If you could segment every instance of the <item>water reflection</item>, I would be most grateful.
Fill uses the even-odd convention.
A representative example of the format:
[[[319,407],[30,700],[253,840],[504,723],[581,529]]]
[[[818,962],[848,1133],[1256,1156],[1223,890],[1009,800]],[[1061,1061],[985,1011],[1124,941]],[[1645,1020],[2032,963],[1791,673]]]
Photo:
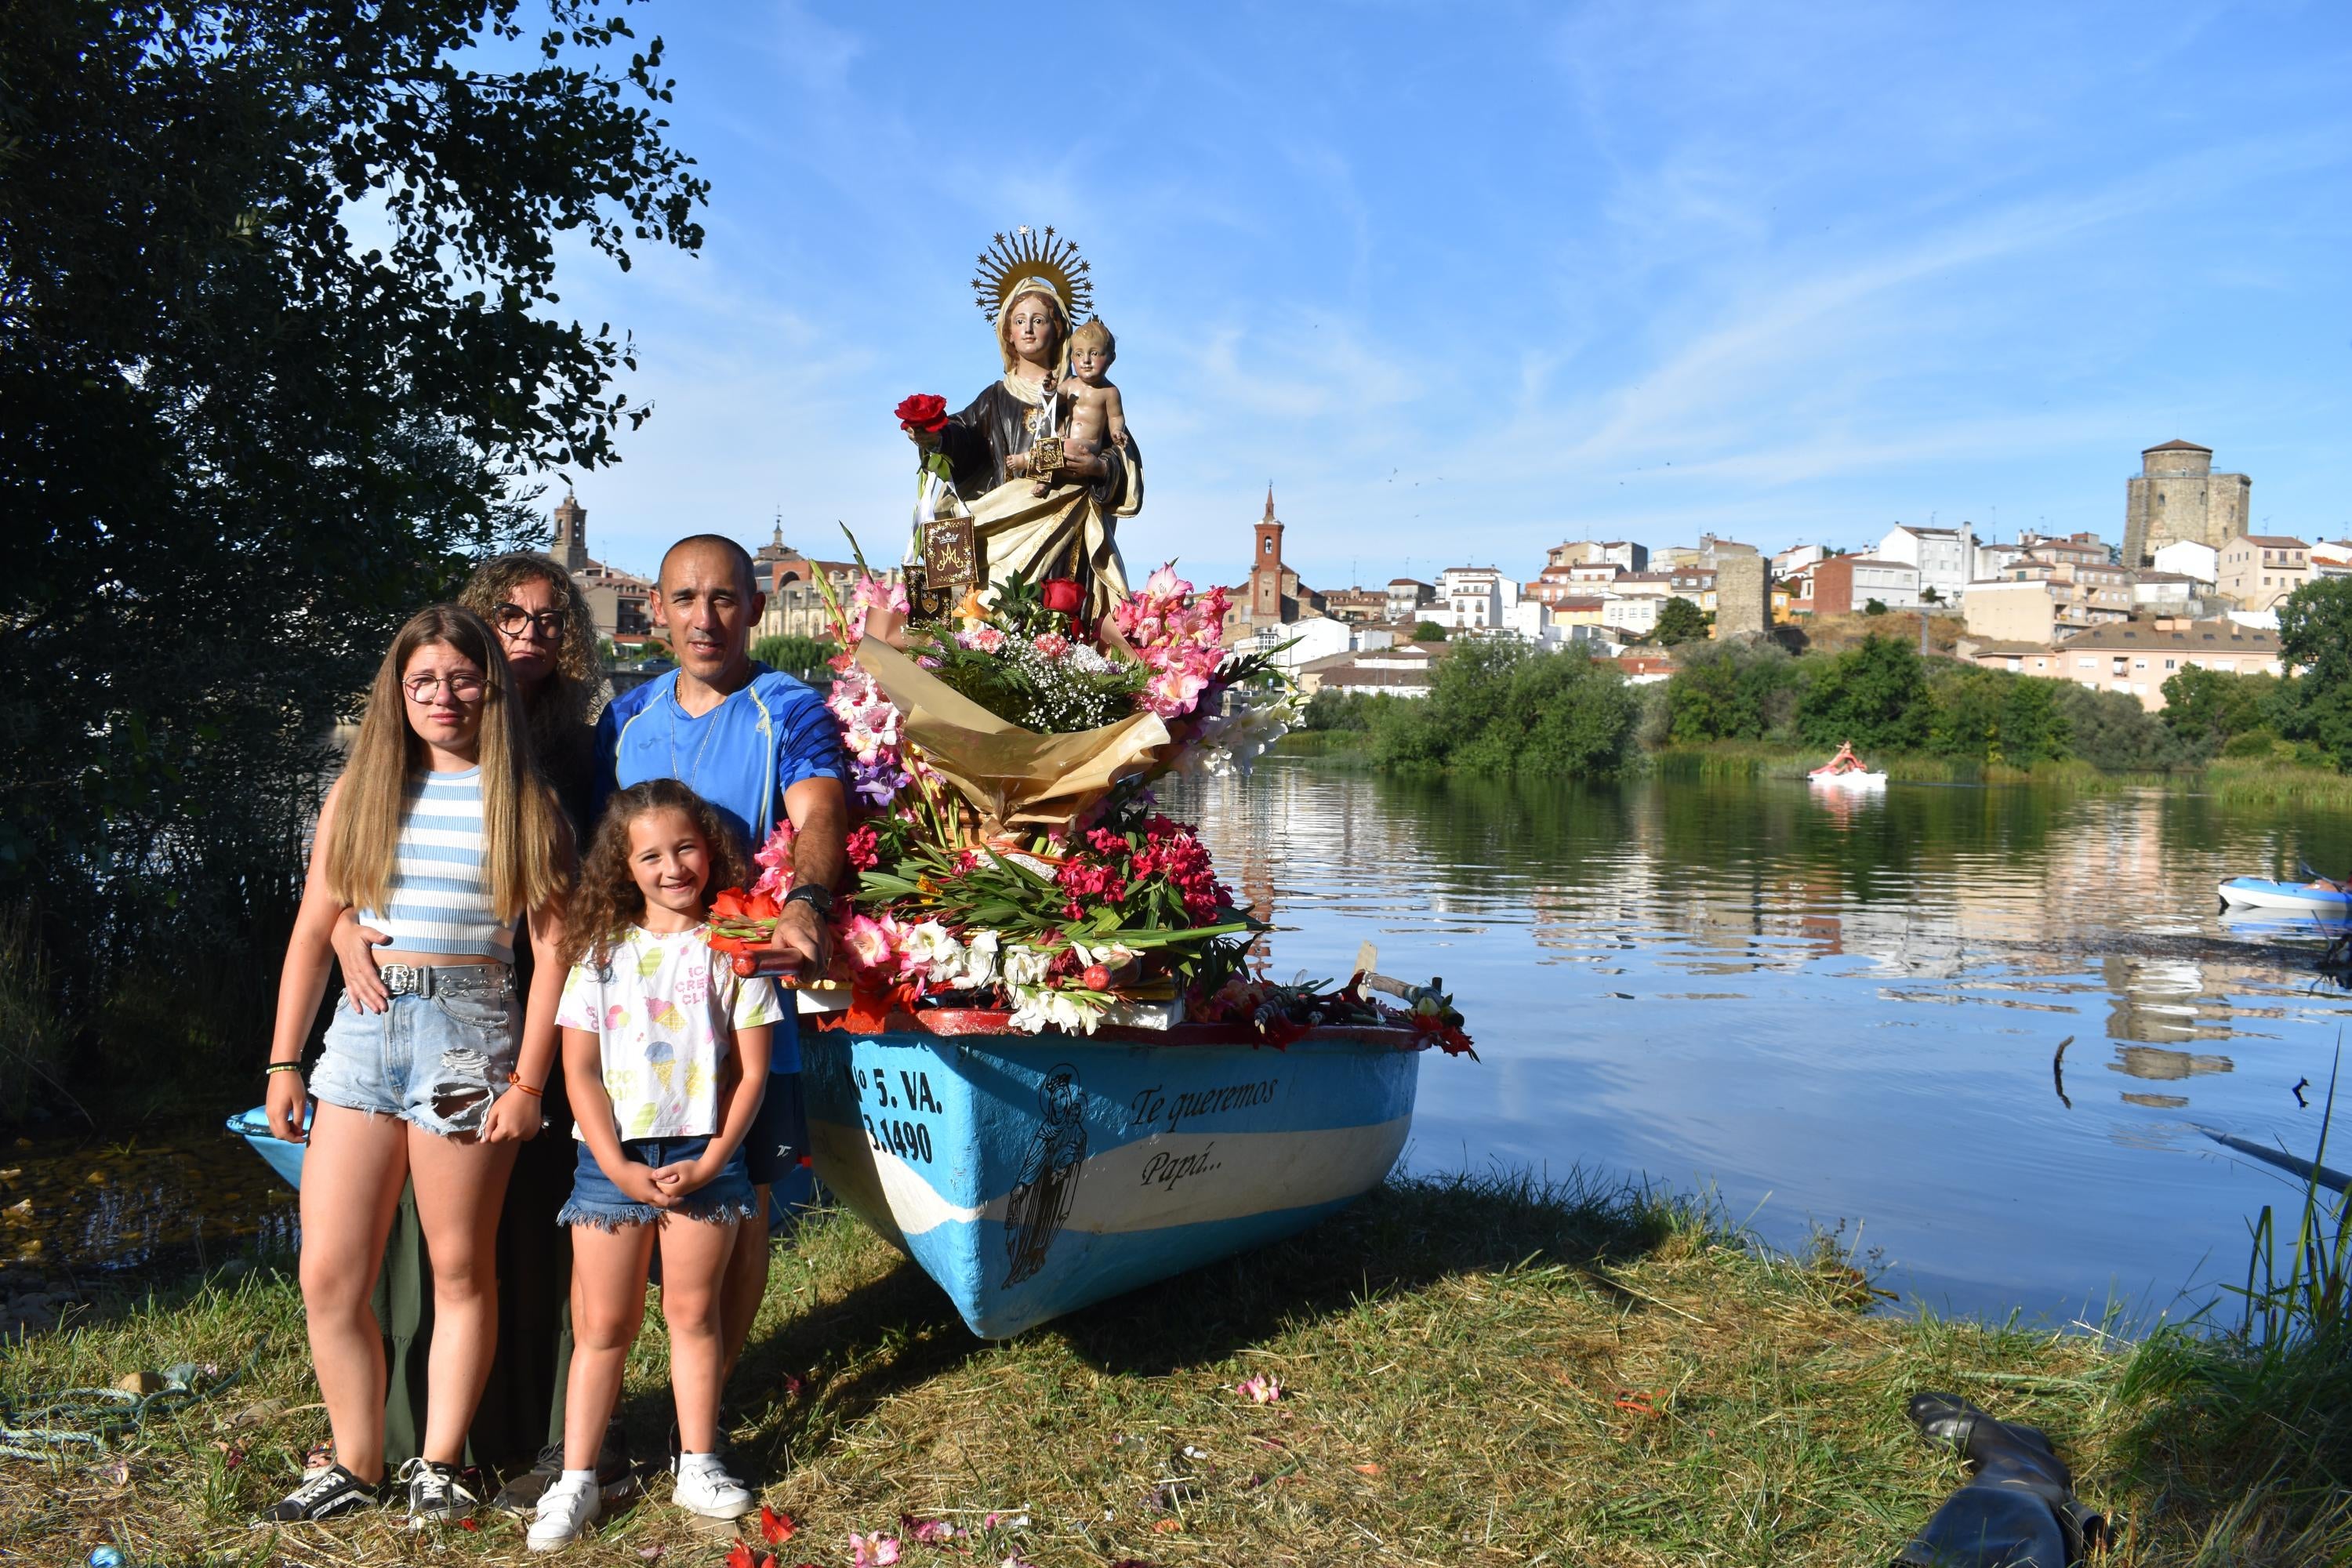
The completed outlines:
[[[2347,999],[2306,962],[2339,929],[2288,920],[2221,921],[2213,889],[2223,877],[2347,861],[2352,819],[2309,809],[2249,811],[2167,792],[2089,796],[2041,789],[1894,785],[1882,795],[1819,797],[1793,782],[1649,780],[1618,788],[1491,779],[1390,779],[1280,761],[1246,784],[1211,781],[1184,801],[1247,896],[1287,929],[1276,945],[1277,973],[1345,973],[1359,941],[1371,936],[1390,973],[1444,976],[1468,1010],[1486,1066],[1429,1063],[1412,1158],[1423,1165],[1597,1163],[1682,1183],[1710,1182],[1774,1240],[1801,1240],[1808,1220],[1861,1219],[1897,1265],[1897,1284],[1965,1310],[2080,1312],[2116,1290],[2159,1308],[2210,1259],[2235,1268],[2248,1215],[2279,1191],[2269,1174],[2214,1153],[2197,1124],[2309,1150],[2318,1120],[2287,1092],[2301,1076],[2323,1082]],[[2053,1091],[2053,1050],[2077,1036],[2073,1101]],[[2152,1086],[2094,1092],[2091,1061]]]

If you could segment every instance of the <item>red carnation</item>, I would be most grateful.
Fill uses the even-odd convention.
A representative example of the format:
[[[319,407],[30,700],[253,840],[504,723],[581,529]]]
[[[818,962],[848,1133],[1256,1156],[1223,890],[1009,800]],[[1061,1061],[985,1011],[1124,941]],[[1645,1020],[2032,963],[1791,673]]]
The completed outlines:
[[[915,395],[903,399],[894,412],[905,430],[936,434],[944,427],[948,418],[945,399],[938,395]]]

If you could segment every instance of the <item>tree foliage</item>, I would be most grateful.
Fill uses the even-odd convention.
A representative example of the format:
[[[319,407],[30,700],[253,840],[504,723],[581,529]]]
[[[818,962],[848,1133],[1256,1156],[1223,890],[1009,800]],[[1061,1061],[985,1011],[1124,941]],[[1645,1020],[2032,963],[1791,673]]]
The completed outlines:
[[[1446,640],[1449,629],[1438,622],[1424,619],[1415,625],[1412,640],[1423,642],[1443,642]]]
[[[1785,731],[1793,717],[1799,677],[1797,662],[1778,645],[1762,641],[1695,644],[1685,647],[1665,688],[1670,738],[1676,743],[1693,744],[1722,740],[1759,741],[1772,738]]]
[[[1681,597],[1669,597],[1661,605],[1652,638],[1659,646],[1675,646],[1708,637],[1708,627],[1706,614],[1696,602]]]
[[[2279,697],[2280,680],[2267,674],[2225,674],[2191,665],[2166,679],[2161,689],[2167,703],[2160,715],[2162,724],[2176,737],[2188,754],[2200,760],[2218,754],[2236,737],[2271,726]]]
[[[178,5],[24,0],[0,10],[0,774],[16,785],[0,805],[0,893],[44,908],[68,1007],[89,1004],[105,962],[173,903],[241,949],[290,889],[295,843],[329,763],[325,747],[401,618],[452,586],[470,558],[530,529],[512,486],[526,470],[610,462],[617,430],[645,416],[611,381],[632,359],[625,336],[564,319],[553,285],[556,238],[567,231],[625,268],[633,245],[698,247],[704,184],[664,138],[662,48],[580,0],[553,0],[533,31],[517,0],[194,0]]]
[[[2322,578],[2296,589],[2279,607],[2279,634],[2284,662],[2299,671],[2279,693],[2274,705],[2279,734],[2316,747],[2340,770],[2352,770],[2352,578]]]
[[[1831,745],[1850,742],[1859,749],[1891,752],[1927,750],[1935,709],[1921,658],[1905,638],[1873,637],[1818,666],[1799,701],[1796,722],[1801,738],[1810,744]]]
[[[1929,749],[1942,754],[2028,768],[2038,762],[2062,760],[2069,754],[2070,724],[2056,702],[2059,682],[1979,667],[1952,666],[1934,686],[1928,724]]]
[[[755,660],[805,680],[820,680],[829,684],[831,677],[827,662],[841,651],[838,646],[827,640],[799,636],[777,636],[760,638],[750,650]]]
[[[1514,638],[1480,638],[1454,645],[1437,665],[1431,693],[1424,699],[1374,710],[1374,757],[1387,766],[1450,766],[1475,772],[1538,773],[1557,777],[1608,776],[1621,771],[1632,753],[1638,707],[1615,665],[1596,661],[1580,648],[1550,653]]]

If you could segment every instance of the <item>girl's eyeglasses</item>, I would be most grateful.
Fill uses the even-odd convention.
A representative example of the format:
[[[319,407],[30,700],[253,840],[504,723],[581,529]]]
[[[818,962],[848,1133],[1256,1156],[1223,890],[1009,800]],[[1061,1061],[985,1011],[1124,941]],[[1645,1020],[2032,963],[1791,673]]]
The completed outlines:
[[[481,676],[471,674],[456,674],[445,679],[433,676],[421,676],[404,680],[401,685],[410,700],[421,703],[428,701],[438,689],[446,686],[453,699],[461,703],[471,703],[482,698],[486,689],[486,681]]]
[[[531,641],[561,642],[567,617],[562,610],[551,609],[534,614],[513,603],[503,603],[495,608],[493,619],[498,631],[509,637],[520,639],[529,636]]]

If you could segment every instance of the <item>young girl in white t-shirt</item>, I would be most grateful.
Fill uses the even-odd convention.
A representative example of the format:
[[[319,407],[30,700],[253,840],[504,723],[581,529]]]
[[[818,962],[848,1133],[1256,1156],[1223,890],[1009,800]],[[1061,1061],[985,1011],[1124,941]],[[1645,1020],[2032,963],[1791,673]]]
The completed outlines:
[[[721,1369],[719,1289],[736,1225],[754,1217],[754,1199],[741,1149],[767,1082],[772,1026],[782,1015],[769,982],[739,978],[702,932],[712,886],[743,886],[746,868],[713,809],[683,784],[665,778],[629,787],[613,796],[586,857],[567,918],[569,972],[557,1014],[580,1151],[572,1196],[559,1218],[572,1229],[573,1352],[566,1394],[563,1474],[542,1496],[528,1540],[532,1550],[551,1550],[578,1537],[598,1512],[595,1459],[642,1314],[653,1249],[658,1242],[680,1447],[674,1499],[687,1511],[715,1519],[737,1519],[756,1505],[752,1492],[723,1468],[717,1451]]]

